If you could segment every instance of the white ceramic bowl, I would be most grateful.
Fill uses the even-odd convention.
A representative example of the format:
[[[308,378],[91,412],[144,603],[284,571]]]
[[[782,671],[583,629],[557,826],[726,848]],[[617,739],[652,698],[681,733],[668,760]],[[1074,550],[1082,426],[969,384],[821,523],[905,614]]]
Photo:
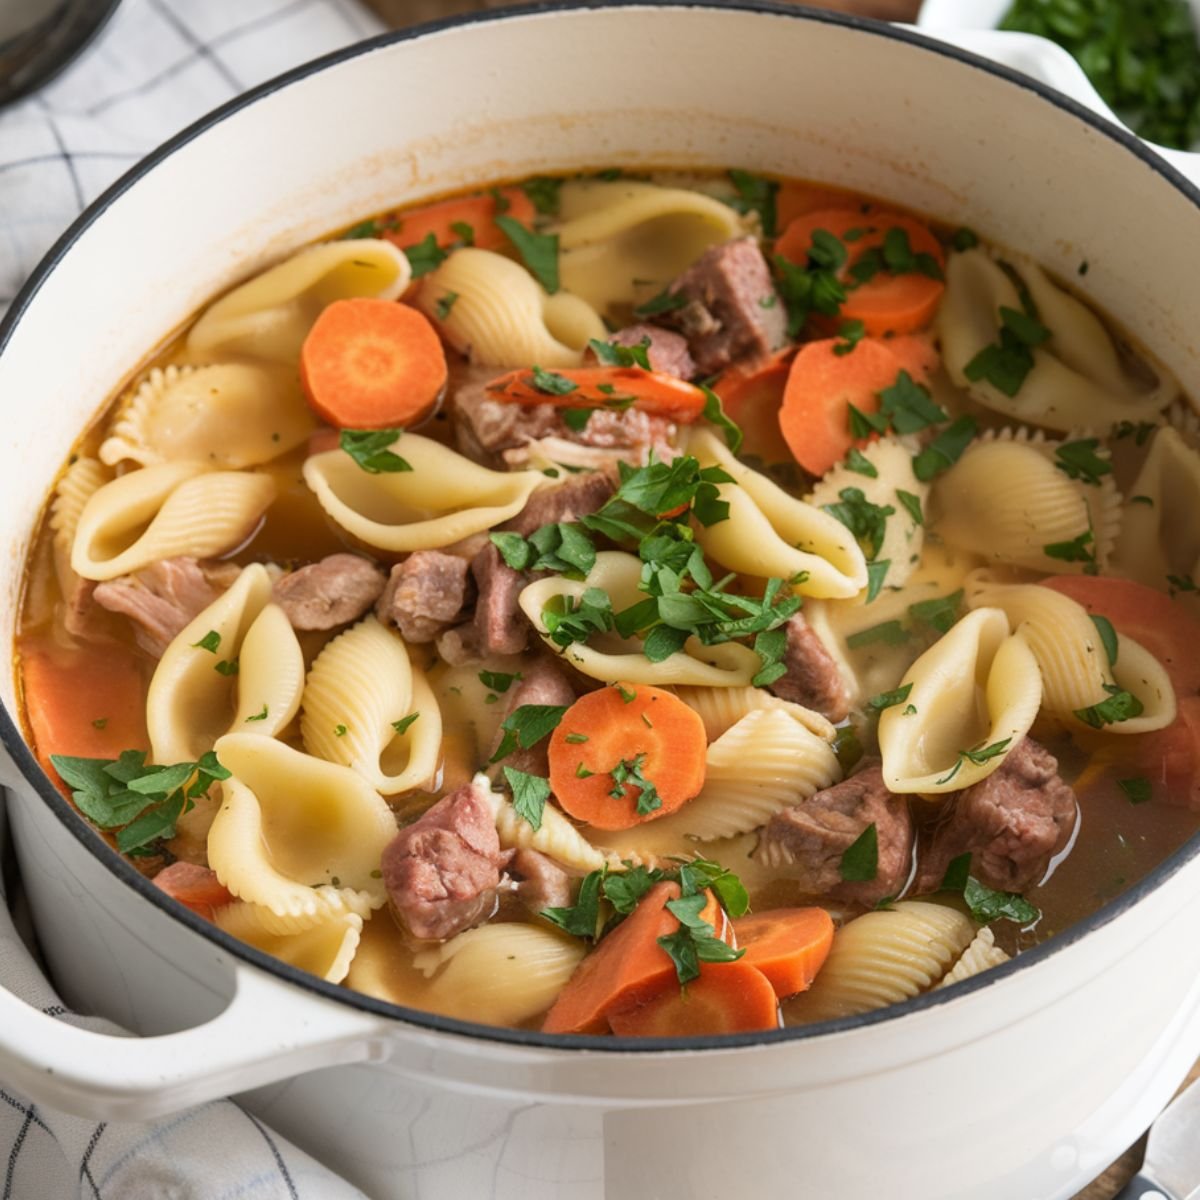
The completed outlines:
[[[378,1198],[576,1200],[803,1195],[840,1200],[1057,1200],[1071,1194],[1141,1132],[1199,1053],[1200,849],[1195,840],[1090,920],[997,971],[864,1018],[720,1041],[597,1042],[476,1026],[384,1005],[305,976],[234,941],[171,902],[104,846],[51,787],[16,731],[14,681],[1,679],[0,731],[12,831],[45,953],[67,1002],[100,1012],[150,1037],[114,1040],[67,1027],[0,992],[0,1076],[38,1101],[101,1118],[145,1118],[222,1093],[244,1091],[252,1109]],[[29,537],[48,486],[80,430],[135,363],[211,295],[279,254],[360,214],[489,178],[607,165],[735,165],[823,179],[883,195],[1025,250],[1068,277],[1088,258],[1088,291],[1157,351],[1193,394],[1200,393],[1200,193],[1127,134],[1016,73],[904,30],[765,4],[633,4],[609,8],[585,4],[478,18],[379,39],[296,71],[217,112],[152,155],[91,208],[58,243],[0,326],[0,636],[11,643]]]

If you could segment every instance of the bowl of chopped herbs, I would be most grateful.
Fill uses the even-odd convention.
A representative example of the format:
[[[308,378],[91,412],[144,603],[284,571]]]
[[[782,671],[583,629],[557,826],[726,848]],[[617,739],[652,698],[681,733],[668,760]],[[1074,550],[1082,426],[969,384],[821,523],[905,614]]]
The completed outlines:
[[[1042,36],[1062,47],[1074,58],[1097,94],[1117,119],[1146,141],[1171,150],[1200,150],[1200,0],[924,0],[917,23],[931,32],[974,29],[994,29]]]

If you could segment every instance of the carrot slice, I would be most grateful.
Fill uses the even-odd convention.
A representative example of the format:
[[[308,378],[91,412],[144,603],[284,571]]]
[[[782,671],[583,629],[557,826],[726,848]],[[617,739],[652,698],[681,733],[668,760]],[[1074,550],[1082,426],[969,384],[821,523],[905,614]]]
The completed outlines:
[[[815,211],[844,208],[854,202],[853,197],[845,191],[802,180],[785,179],[780,181],[775,200],[777,229],[784,230],[798,217]]]
[[[371,298],[351,298],[332,302],[321,313],[304,341],[301,353],[301,379],[311,407],[324,419],[340,428],[365,429],[401,428],[413,423],[430,409],[446,385],[447,365],[443,345],[429,320],[417,310],[402,304]]]
[[[786,462],[790,451],[779,430],[779,412],[795,347],[789,346],[763,361],[734,364],[725,370],[711,386],[713,391],[720,397],[724,411],[743,430],[745,453],[757,456],[767,463]]]
[[[815,907],[769,910],[737,919],[732,923],[734,944],[746,951],[742,960],[764,973],[780,999],[807,990],[824,963],[832,943],[834,928],[832,919],[826,910]]]
[[[680,897],[679,884],[664,881],[650,889],[631,914],[590,953],[583,959],[566,984],[543,1022],[543,1031],[555,1033],[603,1033],[608,1031],[607,1014],[611,1008],[658,989],[667,981],[676,981],[675,965],[656,939],[675,933],[680,922],[666,907],[667,902]]]
[[[202,917],[211,920],[215,909],[231,903],[235,898],[218,880],[215,872],[210,868],[179,861],[166,867],[153,878],[153,884]]]
[[[916,383],[926,383],[940,366],[941,356],[932,336],[928,332],[898,336],[886,339],[885,345],[897,359],[901,369],[907,371]]]
[[[779,1024],[778,999],[774,987],[763,972],[743,959],[728,963],[701,963],[699,977],[682,989],[669,981],[647,999],[631,1000],[610,1010],[608,1020],[614,1035],[637,1037],[699,1036],[746,1032],[777,1028]]]
[[[432,232],[438,246],[444,248],[456,242],[463,242],[480,248],[494,250],[508,246],[507,237],[495,222],[496,215],[507,215],[528,226],[536,216],[535,206],[521,187],[509,186],[478,195],[453,198],[431,204],[404,214],[396,227],[384,230],[384,236],[402,249],[419,245]],[[498,210],[496,195],[502,198]]]
[[[59,788],[69,794],[49,761],[52,754],[115,759],[126,749],[148,749],[144,698],[146,685],[142,669],[130,651],[114,644],[85,643],[75,647],[66,647],[29,637],[20,644],[20,661],[26,711],[37,759]]]
[[[850,404],[863,413],[875,413],[881,405],[877,393],[895,383],[900,369],[899,361],[883,341],[863,337],[851,352],[839,355],[834,348],[845,344],[842,339],[824,339],[802,345],[791,366],[779,415],[780,430],[797,462],[811,474],[820,476],[847,454],[855,442],[850,429]]]
[[[535,371],[520,369],[504,375],[486,385],[492,399],[531,405],[548,403],[567,408],[592,408],[631,402],[634,408],[683,423],[692,423],[703,414],[706,398],[701,389],[674,376],[637,367],[583,367],[546,373],[556,382],[538,388]],[[546,387],[564,389],[571,384],[570,390],[547,390]]]
[[[879,210],[864,213],[860,208],[834,208],[805,213],[791,222],[775,244],[776,253],[797,264],[806,263],[816,230],[824,230],[845,241],[848,259],[839,276],[849,292],[839,314],[844,319],[861,319],[869,335],[907,334],[930,324],[944,291],[944,282],[917,271],[895,275],[884,268],[865,282],[855,284],[851,270],[868,252],[883,247],[889,231],[899,230],[906,234],[912,255],[928,254],[940,269],[944,266],[944,251],[931,230],[919,221],[898,213]]]
[[[618,684],[585,694],[568,709],[549,742],[550,785],[557,801],[573,817],[602,830],[620,830],[673,813],[699,792],[704,782],[706,741],[704,726],[698,714],[677,697],[659,688]],[[635,771],[652,787],[660,806],[638,813],[639,802],[645,808],[652,792],[633,781],[616,782],[622,774]]]

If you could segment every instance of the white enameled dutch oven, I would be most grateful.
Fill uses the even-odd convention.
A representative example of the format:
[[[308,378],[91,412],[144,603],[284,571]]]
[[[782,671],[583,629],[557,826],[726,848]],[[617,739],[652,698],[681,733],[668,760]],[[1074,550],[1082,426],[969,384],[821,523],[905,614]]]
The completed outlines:
[[[388,1006],[316,981],[239,944],[168,900],[105,847],[49,784],[19,736],[12,679],[0,680],[9,818],[44,951],[65,999],[148,1036],[115,1040],[67,1027],[0,992],[0,1077],[40,1102],[99,1118],[144,1118],[236,1091],[255,1112],[376,1197],[434,1200],[630,1200],[797,1196],[844,1200],[1055,1200],[1072,1194],[1144,1129],[1200,1052],[1200,843],[1194,840],[1133,889],[1063,936],[982,977],[863,1018],[719,1041],[598,1042],[481,1027]],[[0,633],[11,645],[24,557],[45,492],[78,433],[133,364],[215,292],[286,251],[360,214],[493,178],[607,165],[732,165],[823,179],[891,198],[1025,251],[1069,277],[1086,256],[1088,292],[1163,357],[1193,394],[1200,394],[1200,192],[1123,130],[1014,71],[902,29],[765,4],[569,5],[479,17],[369,42],[292,73],[227,106],[156,152],[90,208],[53,249],[0,327]],[[989,33],[959,42],[1035,72],[1045,43]]]

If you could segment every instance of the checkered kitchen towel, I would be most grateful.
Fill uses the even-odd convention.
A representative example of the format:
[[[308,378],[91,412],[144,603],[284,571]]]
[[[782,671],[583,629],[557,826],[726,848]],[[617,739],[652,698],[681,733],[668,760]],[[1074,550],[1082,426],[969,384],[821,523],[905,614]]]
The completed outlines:
[[[93,46],[47,89],[0,114],[0,314],[44,252],[88,203],[147,151],[218,104],[300,62],[379,31],[382,26],[353,0],[126,0]],[[35,1106],[0,1079],[0,1200],[364,1200],[363,1195],[233,1103],[222,1101],[194,1108],[157,1123],[96,1123]],[[0,985],[63,1021],[106,1032],[120,1032],[101,1019],[76,1017],[63,1007],[15,929],[0,874]],[[8,890],[19,923],[21,903],[9,863]],[[0,860],[5,844],[3,796],[0,792]]]

